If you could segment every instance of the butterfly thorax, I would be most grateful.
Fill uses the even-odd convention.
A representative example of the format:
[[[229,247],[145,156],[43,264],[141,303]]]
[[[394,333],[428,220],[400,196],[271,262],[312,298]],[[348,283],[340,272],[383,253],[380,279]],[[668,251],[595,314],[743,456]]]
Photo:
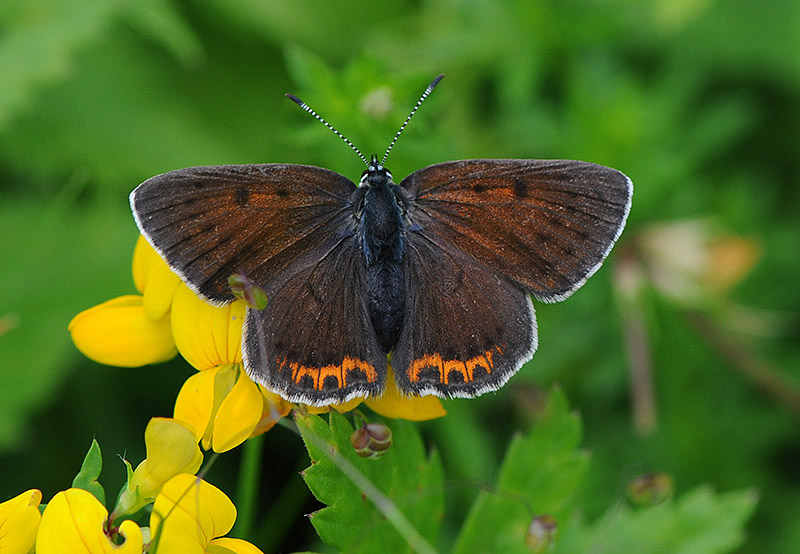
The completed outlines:
[[[354,197],[356,204],[355,216],[358,221],[358,237],[367,272],[367,305],[369,314],[379,342],[384,351],[388,353],[394,346],[402,326],[405,304],[403,258],[405,248],[404,197],[399,187],[392,182],[391,173],[381,166],[374,163],[362,177],[361,184]]]

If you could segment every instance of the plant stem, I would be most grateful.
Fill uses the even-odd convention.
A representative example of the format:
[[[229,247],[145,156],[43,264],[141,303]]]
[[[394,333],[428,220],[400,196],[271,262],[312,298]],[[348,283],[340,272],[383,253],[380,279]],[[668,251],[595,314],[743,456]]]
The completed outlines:
[[[253,531],[257,508],[258,493],[259,489],[264,442],[264,436],[260,435],[249,439],[244,443],[237,489],[237,519],[232,534],[237,537],[246,538],[251,536]]]

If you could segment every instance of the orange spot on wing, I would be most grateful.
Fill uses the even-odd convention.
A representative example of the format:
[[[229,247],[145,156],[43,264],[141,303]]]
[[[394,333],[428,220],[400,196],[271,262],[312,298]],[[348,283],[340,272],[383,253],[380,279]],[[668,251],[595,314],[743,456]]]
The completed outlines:
[[[449,385],[451,371],[458,371],[463,377],[463,382],[467,383],[474,380],[475,369],[479,367],[484,369],[490,375],[495,367],[493,357],[496,352],[502,355],[502,350],[498,345],[479,355],[464,361],[460,360],[444,360],[440,353],[428,354],[412,361],[408,371],[408,378],[413,383],[419,382],[421,371],[430,368],[438,369],[440,383]]]
[[[440,382],[444,382],[443,360],[440,354],[436,353],[431,355],[426,355],[412,361],[408,371],[409,380],[413,383],[419,381],[419,375],[422,370],[431,367],[438,368],[439,374]]]
[[[337,382],[337,388],[341,390],[347,387],[347,376],[352,371],[362,372],[370,384],[377,380],[377,372],[372,365],[363,360],[346,356],[340,365],[331,364],[323,367],[301,365],[297,362],[289,362],[284,358],[278,358],[277,363],[280,371],[290,369],[292,383],[299,384],[304,377],[311,377],[314,390],[321,390],[327,377],[333,376]]]

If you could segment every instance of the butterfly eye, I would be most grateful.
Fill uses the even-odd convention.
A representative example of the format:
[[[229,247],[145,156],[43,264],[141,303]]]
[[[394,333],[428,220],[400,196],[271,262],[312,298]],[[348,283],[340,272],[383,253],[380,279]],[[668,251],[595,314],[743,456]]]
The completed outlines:
[[[374,158],[372,163],[367,167],[369,168],[362,173],[359,183],[359,187],[385,183],[393,183],[392,174],[387,169],[377,162]]]

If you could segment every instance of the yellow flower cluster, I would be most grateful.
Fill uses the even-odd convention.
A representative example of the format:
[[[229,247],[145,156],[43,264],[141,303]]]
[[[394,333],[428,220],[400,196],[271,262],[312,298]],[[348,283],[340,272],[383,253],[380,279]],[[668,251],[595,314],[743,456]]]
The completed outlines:
[[[180,473],[170,478],[163,486],[155,499],[148,527],[141,528],[132,520],[124,520],[116,527],[105,508],[96,497],[86,490],[71,488],[56,494],[40,516],[39,505],[43,496],[39,490],[29,490],[0,505],[0,552],[7,554],[28,554],[34,550],[38,554],[139,554],[146,552],[153,554],[263,554],[261,550],[245,540],[224,537],[232,528],[236,518],[236,509],[228,497],[219,489],[189,473]]]
[[[223,537],[232,527],[236,518],[236,509],[228,497],[217,488],[194,475],[202,463],[203,455],[198,446],[199,437],[182,422],[169,418],[152,418],[145,431],[146,458],[135,470],[129,471],[128,482],[111,514],[93,494],[80,488],[71,488],[56,494],[40,515],[41,491],[30,490],[0,505],[0,551],[4,554],[28,554],[35,547],[36,554],[58,554],[69,552],[76,554],[128,553],[171,554],[195,553],[200,554],[254,554],[262,552],[248,541]],[[152,502],[153,506],[148,527],[141,527],[128,518]]]
[[[223,307],[214,307],[198,298],[169,268],[141,236],[134,251],[133,270],[134,283],[140,294],[118,297],[80,313],[70,322],[69,329],[74,343],[87,357],[104,364],[125,367],[134,367],[166,361],[179,352],[198,372],[186,381],[176,401],[173,417],[193,428],[204,449],[224,452],[240,444],[249,437],[265,432],[294,407],[280,397],[255,384],[242,369],[241,336],[246,304],[240,300]],[[386,391],[381,398],[358,399],[331,407],[340,411],[351,410],[363,401],[372,410],[387,417],[414,420],[425,420],[443,416],[445,412],[440,401],[434,397],[407,398],[399,393],[390,374]],[[306,409],[311,412],[328,411],[328,407]]]

